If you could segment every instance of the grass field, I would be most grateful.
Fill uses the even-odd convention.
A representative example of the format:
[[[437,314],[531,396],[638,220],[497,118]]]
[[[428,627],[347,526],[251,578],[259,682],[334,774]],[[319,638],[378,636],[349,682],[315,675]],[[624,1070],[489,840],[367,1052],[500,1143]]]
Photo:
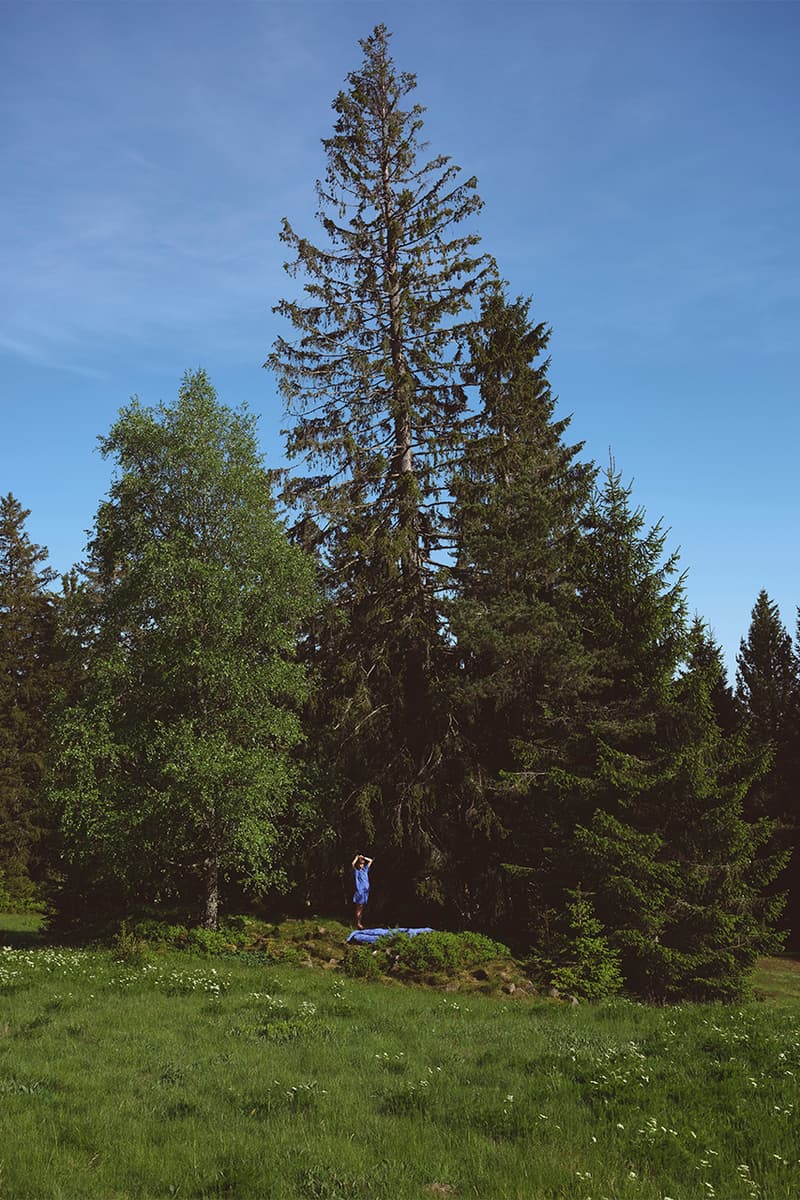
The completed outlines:
[[[112,952],[47,947],[26,918],[0,918],[0,1007],[0,1196],[21,1200],[158,1200],[196,1198],[335,1200],[478,1197],[482,1200],[701,1200],[796,1200],[800,1193],[798,1126],[800,1065],[800,964],[789,960],[765,960],[755,983],[762,1000],[734,1008],[688,1006],[657,1010],[622,1001],[575,1007],[516,993],[502,998],[349,980],[337,971],[172,952],[135,965],[117,961]]]

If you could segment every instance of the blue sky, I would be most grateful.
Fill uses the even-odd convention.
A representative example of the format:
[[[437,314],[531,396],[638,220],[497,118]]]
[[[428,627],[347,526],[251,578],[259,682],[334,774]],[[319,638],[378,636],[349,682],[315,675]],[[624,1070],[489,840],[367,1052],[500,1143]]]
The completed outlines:
[[[61,572],[79,559],[111,469],[94,447],[133,392],[148,404],[174,399],[183,370],[204,365],[226,404],[246,402],[260,417],[262,445],[269,463],[282,457],[280,404],[272,377],[262,367],[277,329],[271,306],[290,291],[277,234],[284,214],[299,231],[314,234],[314,182],[324,169],[320,138],[331,132],[331,100],[361,56],[357,43],[380,20],[390,26],[397,66],[417,73],[430,145],[479,178],[482,236],[515,293],[534,296],[532,315],[553,325],[551,377],[575,436],[600,463],[611,452],[651,522],[662,517],[688,571],[688,604],[710,622],[731,666],[759,588],[767,588],[792,632],[800,599],[798,413],[800,287],[799,6],[792,3],[567,3],[450,2],[244,3],[5,0],[0,48],[0,430],[0,493],[12,492],[31,512],[27,529]]]

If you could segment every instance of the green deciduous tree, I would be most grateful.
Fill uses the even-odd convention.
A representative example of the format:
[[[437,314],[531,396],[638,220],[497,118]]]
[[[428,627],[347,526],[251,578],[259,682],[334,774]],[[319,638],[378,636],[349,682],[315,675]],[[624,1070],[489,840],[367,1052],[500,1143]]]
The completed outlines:
[[[288,270],[305,278],[303,299],[282,301],[277,310],[293,325],[293,337],[278,337],[268,364],[277,373],[290,418],[287,453],[295,463],[284,496],[297,515],[296,536],[318,553],[326,605],[308,640],[308,655],[326,684],[316,723],[320,760],[332,784],[334,823],[345,837],[375,839],[410,856],[405,873],[421,877],[436,850],[431,834],[437,775],[450,723],[438,695],[447,657],[436,594],[446,530],[446,483],[460,444],[466,397],[457,372],[472,320],[471,305],[493,265],[476,251],[477,236],[468,223],[481,207],[475,184],[443,155],[427,158],[421,136],[423,108],[404,104],[416,85],[414,75],[398,72],[389,54],[389,34],[381,24],[361,43],[364,59],[335,100],[334,134],[323,141],[327,162],[325,177],[317,186],[324,243],[317,247],[284,222],[282,237],[295,256]]]
[[[57,576],[46,566],[47,550],[32,543],[24,527],[29,514],[11,493],[0,499],[0,885],[18,902],[31,894],[31,856],[42,816],[39,793],[45,764],[48,735],[47,714],[55,679],[55,605],[49,586]]]
[[[221,406],[203,370],[185,375],[176,404],[145,408],[135,398],[100,442],[102,453],[116,462],[109,498],[99,506],[87,567],[92,585],[74,590],[67,622],[81,639],[85,673],[82,694],[60,719],[52,794],[60,813],[66,859],[125,902],[171,898],[200,901],[206,925],[216,925],[221,879],[233,877],[254,893],[280,880],[287,811],[295,784],[292,751],[302,737],[297,708],[306,695],[304,670],[294,661],[297,624],[310,613],[313,591],[311,564],[301,550],[290,546],[275,516],[268,479],[257,450],[253,417]]]

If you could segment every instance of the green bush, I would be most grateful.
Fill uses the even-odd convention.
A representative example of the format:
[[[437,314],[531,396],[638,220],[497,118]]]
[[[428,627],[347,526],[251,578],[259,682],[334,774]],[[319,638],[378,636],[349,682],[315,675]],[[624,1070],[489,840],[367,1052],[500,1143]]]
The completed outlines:
[[[130,966],[143,966],[153,958],[148,943],[138,933],[128,927],[127,922],[123,921],[112,940],[111,946],[113,952],[119,960]]]
[[[247,932],[248,926],[258,924],[253,919],[245,915],[232,915],[227,917],[221,922],[219,927],[221,931],[228,933],[240,935]]]
[[[345,948],[342,964],[344,972],[350,977],[371,980],[377,980],[380,976],[381,972],[377,957],[371,949],[367,946],[348,944]]]
[[[541,955],[534,958],[533,973],[545,982],[559,991],[587,1000],[600,1000],[612,996],[620,990],[623,983],[618,953],[609,943],[603,932],[603,926],[596,917],[590,898],[578,890],[568,894],[571,898],[561,922],[561,930],[549,955]]]
[[[481,934],[468,932],[464,933],[430,932],[411,936],[401,933],[380,940],[379,946],[387,949],[394,969],[418,976],[434,974],[454,975],[461,971],[473,968],[498,957],[508,957],[510,952],[507,947]]]
[[[240,931],[234,932],[225,927],[217,931],[199,927],[189,928],[180,924],[173,924],[149,918],[137,921],[129,931],[127,922],[123,921],[120,927],[120,932],[124,929],[147,945],[157,948],[182,949],[189,949],[211,955],[223,954],[237,948],[237,944],[244,940]]]
[[[223,931],[207,929],[200,926],[189,930],[188,939],[188,945],[190,949],[197,950],[209,955],[224,953],[235,947]]]
[[[45,911],[47,906],[37,885],[30,880],[23,874],[19,874],[10,878],[0,870],[0,912],[19,914],[26,913],[41,913]]]
[[[188,945],[188,930],[186,926],[178,924],[172,924],[152,918],[137,921],[133,927],[133,933],[137,936],[153,946],[183,949]]]
[[[464,964],[467,968],[478,966],[497,958],[508,958],[511,952],[506,945],[479,933],[466,931],[457,935],[463,948]]]
[[[268,932],[274,931],[275,927],[263,922],[241,915],[235,915],[226,918],[219,923],[219,933],[223,935],[228,944],[239,949],[259,943]]]

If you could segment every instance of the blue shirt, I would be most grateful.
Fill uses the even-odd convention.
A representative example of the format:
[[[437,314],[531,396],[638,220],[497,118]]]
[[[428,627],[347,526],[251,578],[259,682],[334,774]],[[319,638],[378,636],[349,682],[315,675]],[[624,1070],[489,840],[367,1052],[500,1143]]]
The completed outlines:
[[[369,893],[369,885],[368,866],[354,868],[355,882],[355,893],[352,901],[357,904],[367,904]]]

